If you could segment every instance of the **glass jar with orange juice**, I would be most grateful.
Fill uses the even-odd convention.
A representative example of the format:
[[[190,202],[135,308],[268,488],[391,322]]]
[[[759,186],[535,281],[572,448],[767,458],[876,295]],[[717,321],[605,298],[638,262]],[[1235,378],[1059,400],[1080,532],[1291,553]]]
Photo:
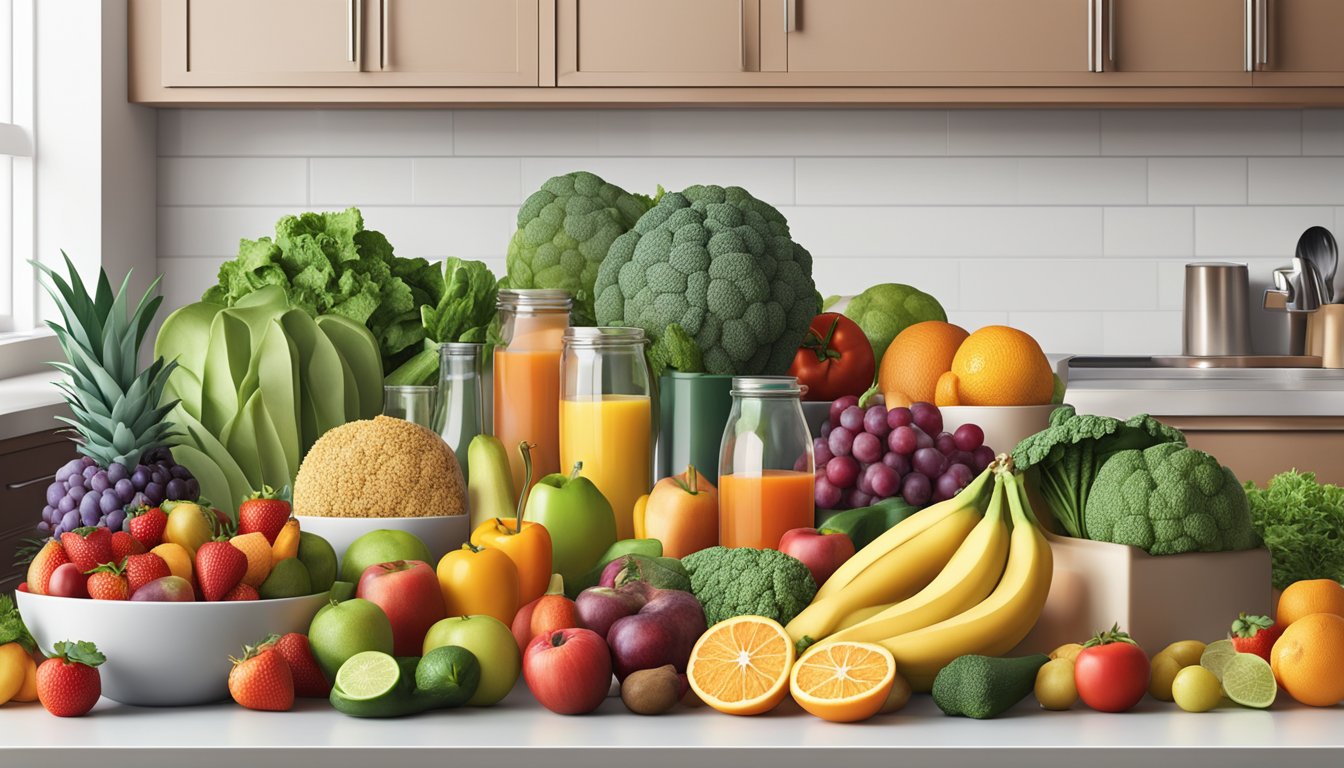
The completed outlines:
[[[734,377],[732,384],[732,407],[721,445],[719,487],[720,511],[720,544],[729,547],[776,548],[785,531],[814,525],[814,457],[811,437],[800,405],[805,389],[793,376]]]
[[[611,504],[616,520],[618,539],[633,538],[633,510],[635,502],[652,488],[654,420],[657,409],[652,375],[645,353],[648,341],[642,329],[622,327],[578,327],[565,330],[561,362],[560,461],[565,468],[582,462],[581,475],[591,480]]]
[[[559,434],[560,359],[564,333],[569,326],[572,301],[568,292],[556,289],[505,289],[499,291],[497,303],[503,343],[495,349],[493,363],[493,406],[494,434],[506,447],[515,489],[521,494],[524,490],[524,468],[516,447],[523,440],[532,444],[533,482],[545,475],[558,472],[560,467]]]

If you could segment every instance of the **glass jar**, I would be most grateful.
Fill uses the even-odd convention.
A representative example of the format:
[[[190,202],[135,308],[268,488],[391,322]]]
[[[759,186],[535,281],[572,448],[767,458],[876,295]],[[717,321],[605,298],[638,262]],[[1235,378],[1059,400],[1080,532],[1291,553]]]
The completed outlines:
[[[814,458],[812,440],[800,404],[806,389],[792,376],[777,377],[735,377],[732,383],[732,407],[721,444],[719,473],[720,544],[729,547],[777,548],[782,535],[789,529],[814,526]]]
[[[581,475],[591,480],[611,504],[616,521],[618,539],[634,538],[633,511],[637,498],[648,493],[652,485],[656,400],[653,378],[645,353],[648,341],[642,329],[621,327],[578,327],[565,330],[561,368],[560,435],[560,463],[564,469],[582,461]]]
[[[495,349],[493,364],[494,435],[502,441],[508,456],[515,489],[521,494],[524,490],[524,466],[516,448],[522,440],[532,444],[533,483],[543,475],[559,472],[559,430],[560,362],[563,335],[569,324],[572,301],[568,292],[556,289],[507,289],[499,291],[497,305],[503,342]]]
[[[440,343],[440,364],[433,429],[437,431],[456,455],[465,481],[468,475],[466,452],[472,439],[483,432],[483,397],[482,371],[485,346],[479,343]]]
[[[383,415],[403,419],[420,425],[434,430],[434,415],[436,392],[436,386],[408,385],[384,385],[384,396]]]

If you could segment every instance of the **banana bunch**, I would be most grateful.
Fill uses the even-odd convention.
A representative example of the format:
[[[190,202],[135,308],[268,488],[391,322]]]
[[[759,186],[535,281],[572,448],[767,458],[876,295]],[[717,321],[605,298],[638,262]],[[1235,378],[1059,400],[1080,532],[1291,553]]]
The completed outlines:
[[[890,649],[901,673],[916,691],[928,691],[938,671],[953,659],[964,654],[1003,655],[1024,639],[1039,617],[1049,591],[1053,567],[1050,547],[1036,524],[1018,478],[1011,471],[1011,461],[1004,456],[954,498],[932,506],[904,520],[852,557],[821,587],[812,603],[785,628],[801,647],[844,641],[875,642]]]

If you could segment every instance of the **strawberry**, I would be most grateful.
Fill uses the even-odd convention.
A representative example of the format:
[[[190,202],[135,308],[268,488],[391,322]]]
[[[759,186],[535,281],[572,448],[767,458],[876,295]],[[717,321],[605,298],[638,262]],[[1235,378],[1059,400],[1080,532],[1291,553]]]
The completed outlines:
[[[242,502],[238,510],[238,535],[244,535],[254,532],[262,532],[268,543],[273,546],[281,530],[290,517],[292,505],[283,497],[288,494],[284,491],[278,493],[270,487],[263,485],[261,491],[254,493]]]
[[[197,579],[203,595],[207,601],[218,601],[242,581],[247,572],[248,562],[246,555],[240,550],[226,542],[210,541],[201,545],[196,554],[195,562]]]
[[[130,555],[143,553],[148,550],[127,531],[119,531],[111,534],[112,562],[120,562]]]
[[[114,562],[111,544],[111,533],[106,527],[83,527],[63,533],[60,540],[69,559],[83,572],[87,572],[102,564]]]
[[[261,711],[286,711],[294,707],[295,689],[291,671],[283,656],[273,649],[261,649],[251,646],[245,646],[243,659],[229,659],[234,663],[228,678],[228,687],[231,695],[236,702],[246,708]]]
[[[1232,624],[1230,637],[1235,650],[1240,653],[1248,653],[1257,655],[1270,662],[1270,653],[1275,643],[1283,633],[1284,629],[1267,616],[1249,615],[1243,612]]]
[[[307,635],[292,632],[281,636],[271,635],[257,647],[261,649],[273,648],[285,659],[291,670],[296,696],[308,698],[328,698],[332,687],[316,662]]]
[[[128,600],[130,595],[129,583],[124,571],[123,565],[109,562],[90,570],[86,588],[91,598],[97,600]]]
[[[153,553],[141,553],[128,556],[125,563],[125,574],[127,578],[129,594],[133,595],[139,588],[156,579],[172,575],[169,567],[166,561],[158,555]]]
[[[149,508],[142,505],[131,512],[126,519],[125,526],[129,533],[141,543],[146,549],[150,549],[162,543],[168,520],[167,514],[157,507]]]
[[[88,713],[97,702],[101,694],[101,673],[95,668],[104,662],[105,658],[91,642],[55,642],[52,655],[39,666],[36,672],[36,685],[38,697],[42,705],[52,714],[59,717],[77,717]]]
[[[26,582],[30,591],[34,594],[45,595],[51,575],[58,566],[71,562],[65,550],[59,541],[53,539],[48,541],[43,546],[31,562],[26,577]]]
[[[246,583],[239,583],[222,597],[220,601],[245,601],[260,600],[260,595],[256,588]]]

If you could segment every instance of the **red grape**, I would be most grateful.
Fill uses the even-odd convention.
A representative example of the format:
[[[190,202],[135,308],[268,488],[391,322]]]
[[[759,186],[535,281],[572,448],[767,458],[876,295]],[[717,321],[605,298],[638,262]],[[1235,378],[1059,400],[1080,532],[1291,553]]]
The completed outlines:
[[[827,438],[833,429],[832,423],[828,420],[822,424],[818,435],[822,438]]]
[[[873,488],[871,482],[871,477],[869,470],[872,465],[861,464],[857,482],[855,486],[858,490],[870,495],[874,495]]]
[[[872,463],[879,462],[883,453],[882,441],[876,436],[870,433],[862,432],[853,437],[851,452],[853,456],[862,463]]]
[[[846,395],[833,401],[830,406],[828,416],[831,423],[838,423],[840,414],[848,407],[857,406],[858,402],[858,397],[853,395]]]
[[[888,498],[896,495],[900,489],[900,478],[894,470],[884,464],[871,464],[866,473],[875,496],[882,498]]]
[[[887,443],[889,450],[895,453],[907,456],[912,455],[918,447],[918,437],[917,430],[910,426],[901,426],[895,428],[888,436]]]
[[[854,436],[852,432],[844,427],[835,427],[831,432],[828,438],[828,445],[833,455],[842,457],[847,456],[851,453]]]
[[[958,449],[951,434],[943,432],[937,435],[934,440],[934,446],[942,453],[946,456],[951,456]]]
[[[895,429],[901,426],[906,426],[913,423],[912,413],[909,408],[901,406],[887,410],[887,421],[888,425],[891,429]]]
[[[833,455],[830,449],[828,440],[824,438],[816,438],[813,443],[815,464],[818,468],[825,464],[831,459]]]
[[[917,441],[917,448],[925,448],[934,446],[934,440],[930,435],[917,427],[914,427]]]
[[[963,486],[959,483],[957,475],[951,472],[947,472],[938,477],[936,484],[938,495],[945,499],[950,499],[960,491]]]
[[[947,458],[935,448],[921,448],[916,451],[912,458],[912,465],[915,470],[931,478],[937,477],[945,472],[947,468]]]
[[[976,424],[964,424],[957,428],[953,435],[958,449],[964,451],[972,451],[984,444],[984,431]]]
[[[859,463],[849,456],[835,456],[826,465],[826,475],[829,482],[838,487],[844,489],[853,487],[857,480],[859,472]]]
[[[869,494],[867,494],[858,489],[852,489],[846,493],[846,502],[850,508],[857,508],[869,506],[873,501],[873,497]]]
[[[866,431],[880,438],[885,438],[892,429],[887,420],[887,409],[881,405],[873,405],[868,408],[864,415],[863,426]]]
[[[974,478],[974,473],[970,466],[958,463],[950,466],[944,476],[951,476],[955,477],[959,490],[970,484]]]
[[[833,509],[840,503],[842,496],[842,490],[834,485],[824,478],[818,478],[815,482],[815,500],[817,507],[825,509]]]
[[[907,474],[901,481],[901,495],[906,502],[916,507],[921,507],[929,502],[932,494],[932,486],[928,477],[918,472]]]
[[[973,468],[975,472],[982,472],[995,459],[995,454],[993,450],[987,446],[982,445],[972,451],[974,458],[974,464]]]
[[[969,467],[973,467],[975,463],[974,453],[960,450],[949,455],[949,460],[950,464],[963,464]]]
[[[839,425],[853,432],[859,432],[863,430],[864,426],[864,411],[856,405],[848,408],[841,412],[839,420]]]
[[[798,457],[795,461],[793,468],[795,472],[804,472],[808,471],[808,457],[804,454]]]
[[[943,431],[943,420],[940,410],[933,404],[926,402],[917,402],[912,404],[910,408],[914,423],[928,434],[935,435]]]
[[[899,476],[903,476],[911,471],[911,465],[908,457],[895,453],[886,453],[882,459],[882,463],[896,472]]]

